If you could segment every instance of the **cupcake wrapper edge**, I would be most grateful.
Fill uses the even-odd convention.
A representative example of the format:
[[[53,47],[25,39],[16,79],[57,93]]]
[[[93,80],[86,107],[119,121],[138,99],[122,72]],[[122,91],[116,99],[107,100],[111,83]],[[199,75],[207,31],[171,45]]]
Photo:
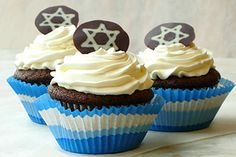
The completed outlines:
[[[150,129],[156,131],[165,131],[169,132],[176,131],[189,131],[196,130],[208,127],[211,123],[229,93],[234,87],[234,83],[230,81],[225,79],[221,79],[219,87],[204,89],[195,90],[189,91],[191,90],[171,89],[159,89],[157,90],[153,89],[155,94],[162,96],[167,102],[160,112],[157,119],[156,118],[154,122]]]
[[[91,111],[87,110],[79,111],[77,110],[72,112],[69,109],[65,110],[62,106],[60,102],[56,100],[52,100],[48,94],[44,94],[35,101],[37,105],[39,112],[44,119],[58,143],[63,149],[73,152],[82,153],[90,153],[94,154],[107,153],[111,153],[123,151],[134,148],[139,146],[151,125],[164,104],[164,100],[160,96],[155,96],[154,100],[152,100],[156,103],[148,103],[143,105],[133,106],[135,105],[116,107],[109,107],[111,108],[104,107],[101,109],[96,108]]]
[[[36,107],[33,103],[38,97],[45,93],[47,93],[47,86],[43,85],[39,85],[35,84],[32,85],[29,83],[24,82],[16,79],[12,76],[8,78],[7,81],[11,87],[18,96],[26,111],[31,120],[36,123],[41,124],[45,124],[45,123],[43,119],[38,112],[38,111]]]

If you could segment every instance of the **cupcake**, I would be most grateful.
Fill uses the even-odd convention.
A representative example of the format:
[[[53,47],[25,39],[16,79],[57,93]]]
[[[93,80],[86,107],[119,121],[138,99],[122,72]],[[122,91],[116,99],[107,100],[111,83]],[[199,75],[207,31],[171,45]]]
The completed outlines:
[[[156,27],[147,34],[145,38],[145,43],[148,48],[144,51],[139,53],[139,57],[142,63],[143,62],[149,73],[151,78],[154,82],[152,88],[155,94],[163,97],[167,103],[162,109],[150,130],[163,131],[188,131],[206,128],[210,125],[223,102],[234,86],[234,83],[221,77],[220,73],[216,70],[212,56],[212,54],[209,50],[197,48],[193,42],[195,37],[193,28],[190,25],[182,23],[167,23]]]
[[[9,77],[7,80],[10,85],[15,92],[19,97],[23,105],[31,120],[36,123],[41,124],[45,124],[42,118],[39,114],[36,108],[32,103],[36,100],[36,98],[45,93],[47,93],[47,89],[52,77],[49,73],[55,70],[55,66],[62,63],[65,56],[75,54],[76,50],[73,44],[73,34],[76,29],[75,25],[69,25],[60,24],[56,17],[50,24],[48,21],[48,26],[42,26],[38,25],[38,28],[43,34],[38,35],[35,39],[30,45],[25,48],[23,52],[16,55],[16,60],[15,62],[16,70],[13,76]],[[44,10],[40,13],[36,19],[36,24],[40,16],[47,14],[56,9],[61,11],[71,9],[64,6],[60,6],[56,7],[51,7]],[[53,27],[53,22],[56,22],[57,27]],[[50,17],[53,18],[53,16]]]
[[[129,38],[125,31],[117,24],[107,21],[98,20],[85,23],[79,26],[74,35],[74,42],[79,51],[86,54],[77,54],[65,57],[64,63],[56,67],[56,71],[51,73],[53,77],[47,94],[40,96],[35,102],[41,115],[57,141],[61,148],[67,151],[78,153],[96,154],[121,152],[135,148],[139,146],[162,106],[164,102],[161,97],[155,96],[151,88],[153,82],[144,66],[140,65],[135,55],[126,51],[129,43]],[[91,39],[86,32],[88,30],[93,37]]]

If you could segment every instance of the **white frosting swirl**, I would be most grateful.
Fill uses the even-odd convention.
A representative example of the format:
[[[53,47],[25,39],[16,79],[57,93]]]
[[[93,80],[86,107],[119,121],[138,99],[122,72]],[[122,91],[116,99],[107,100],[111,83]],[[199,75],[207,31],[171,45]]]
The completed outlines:
[[[56,65],[63,63],[63,60],[65,56],[75,54],[76,50],[73,43],[73,35],[75,31],[76,27],[73,25],[65,27],[62,26],[45,35],[44,34],[38,35],[32,44],[25,48],[23,52],[17,55],[16,54],[16,59],[15,64],[18,70],[19,69],[25,69],[23,70],[32,69],[49,69],[54,70]]]
[[[51,84],[57,83],[58,85],[67,89],[73,89],[80,92],[96,94],[97,95],[111,95],[132,94],[136,90],[142,90],[150,88],[154,82],[150,78],[148,73],[146,69],[143,65],[139,64],[137,58],[134,54],[127,52],[119,51],[115,52],[113,48],[107,50],[101,49],[94,52],[87,54],[76,54],[73,56],[69,56],[65,57],[63,64],[56,67],[56,71],[51,73],[53,77]]]
[[[212,57],[210,52],[205,49],[200,49],[198,48],[193,44],[187,47],[180,43],[176,43],[178,44],[166,45],[161,45],[155,48],[155,50],[147,49],[143,52],[139,52],[138,58],[139,57],[140,58],[140,62],[143,62],[148,70],[152,79],[156,79],[158,78],[162,79],[166,79],[170,76],[174,76],[183,77],[183,76],[188,77],[200,76],[204,75],[208,73],[209,69],[214,67],[214,61]]]

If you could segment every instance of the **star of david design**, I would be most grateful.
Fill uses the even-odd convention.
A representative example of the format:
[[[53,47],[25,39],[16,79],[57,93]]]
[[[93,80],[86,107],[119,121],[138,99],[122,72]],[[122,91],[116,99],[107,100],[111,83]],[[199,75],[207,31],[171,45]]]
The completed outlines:
[[[118,50],[119,49],[116,44],[115,42],[117,35],[121,32],[118,30],[108,30],[105,26],[105,24],[101,23],[97,29],[93,29],[85,28],[81,30],[86,34],[87,38],[81,45],[81,47],[90,48],[95,48],[93,49],[97,50],[102,47],[103,48],[107,50],[108,49],[111,47],[112,47],[116,50]],[[103,33],[107,35],[108,39],[108,41],[104,44],[98,44],[95,39],[95,37],[97,33]]]
[[[179,41],[183,39],[188,37],[190,35],[182,32],[181,31],[182,25],[178,25],[172,28],[168,28],[163,26],[161,26],[160,30],[161,28],[161,33],[158,35],[152,37],[151,39],[155,41],[159,42],[160,45],[168,45],[172,44],[179,43]],[[169,41],[167,41],[164,39],[166,34],[170,33],[170,32],[175,34],[175,38]]]
[[[61,26],[72,25],[72,21],[71,23],[72,18],[76,17],[75,16],[74,14],[65,14],[62,8],[60,7],[59,7],[56,12],[52,13],[53,14],[46,13],[42,13],[42,17],[43,16],[45,20],[40,23],[39,26],[50,26],[53,31],[56,28]],[[61,23],[54,23],[50,20],[55,17],[59,17],[63,18],[64,21]]]

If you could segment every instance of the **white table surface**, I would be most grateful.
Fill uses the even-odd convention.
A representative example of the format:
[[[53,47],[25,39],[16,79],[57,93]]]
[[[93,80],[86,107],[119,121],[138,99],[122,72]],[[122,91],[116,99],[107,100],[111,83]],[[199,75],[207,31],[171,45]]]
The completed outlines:
[[[211,156],[217,157],[236,156],[236,103],[236,90],[234,89],[229,95],[218,113],[214,121],[210,127],[202,130],[183,133],[171,133],[155,132],[149,131],[142,144],[139,148],[122,153],[103,155],[99,155],[102,156],[156,156],[178,157]],[[38,125],[31,122],[25,112],[17,97],[6,82],[6,78],[11,75],[12,75],[15,69],[13,64],[14,58],[14,51],[6,50],[0,50],[0,78],[1,82],[0,87],[0,135],[0,157],[48,157],[58,157],[89,156],[87,155],[75,154],[63,151],[58,145],[49,130],[46,126]],[[236,65],[236,59],[216,58],[215,63],[217,68],[224,77],[236,82],[236,73],[235,69]]]

